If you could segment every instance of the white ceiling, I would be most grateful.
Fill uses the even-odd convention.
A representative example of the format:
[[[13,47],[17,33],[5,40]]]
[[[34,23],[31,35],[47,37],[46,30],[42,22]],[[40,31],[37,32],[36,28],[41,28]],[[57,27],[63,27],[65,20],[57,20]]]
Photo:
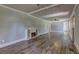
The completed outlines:
[[[41,5],[33,4],[7,4],[6,6],[17,9],[18,10],[25,11],[23,12],[29,13],[37,10],[42,9],[42,10],[39,11],[31,14],[31,15],[41,18],[48,20],[52,20],[51,21],[55,19],[59,20],[60,18],[60,20],[65,18],[69,18],[70,14],[71,15],[74,5],[70,4],[65,4],[61,5],[63,4],[55,6],[53,8],[53,6],[49,8],[45,9],[43,9],[41,8],[45,8],[52,5],[52,4],[39,4]],[[54,16],[50,17],[44,17],[44,16],[52,14],[61,13],[62,12],[70,12],[66,15],[62,15],[56,16],[52,17]],[[53,4],[53,5],[54,5],[55,4]]]
[[[8,6],[22,11],[26,12],[30,12],[44,7],[49,6],[49,4],[43,4],[37,5],[39,4],[35,5],[37,4],[6,4],[6,6]]]

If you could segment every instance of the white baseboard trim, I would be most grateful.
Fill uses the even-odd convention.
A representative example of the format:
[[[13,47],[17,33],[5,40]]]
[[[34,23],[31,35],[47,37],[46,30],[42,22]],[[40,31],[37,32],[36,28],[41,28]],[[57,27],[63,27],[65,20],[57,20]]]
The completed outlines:
[[[39,33],[38,36],[43,35],[49,33],[47,32],[43,33]]]
[[[22,41],[27,40],[25,39],[20,39],[18,40],[17,40],[10,42],[0,45],[0,48],[6,47],[10,45],[15,44]]]
[[[64,33],[62,31],[52,31],[50,32],[55,32]]]
[[[0,48],[6,47],[11,45],[14,44],[15,44],[22,41],[32,39],[44,34],[47,34],[45,33],[40,33],[40,34],[34,37],[26,39],[27,38],[17,40],[10,42],[0,45]]]
[[[74,43],[76,48],[77,48],[77,49],[79,53],[79,45],[76,43]]]

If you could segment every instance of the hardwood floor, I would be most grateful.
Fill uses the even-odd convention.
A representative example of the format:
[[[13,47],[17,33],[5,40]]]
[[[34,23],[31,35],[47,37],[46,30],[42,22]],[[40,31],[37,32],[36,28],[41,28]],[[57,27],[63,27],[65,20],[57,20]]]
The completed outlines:
[[[48,34],[42,35],[34,39],[28,40],[29,41],[24,41],[8,46],[9,47],[0,48],[0,54],[54,54],[52,53],[57,54],[55,53],[61,54],[59,53],[63,54],[64,53],[65,54],[70,53],[68,54],[77,53],[77,49],[75,47],[71,42],[71,38],[67,35],[65,35],[62,33],[55,33],[57,32],[53,33],[55,32],[49,34],[51,35],[50,38]]]

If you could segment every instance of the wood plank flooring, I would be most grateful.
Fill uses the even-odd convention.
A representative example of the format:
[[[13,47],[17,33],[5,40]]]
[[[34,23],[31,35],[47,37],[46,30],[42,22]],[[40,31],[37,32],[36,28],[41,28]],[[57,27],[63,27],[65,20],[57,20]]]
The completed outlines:
[[[51,35],[49,40],[49,35],[47,34],[42,35],[36,38],[26,41],[27,40],[11,45],[7,47],[1,48],[0,49],[0,54],[70,54],[77,53],[77,49],[75,47],[71,42],[71,38],[67,35],[65,35],[62,33],[60,33],[54,32],[49,34]]]

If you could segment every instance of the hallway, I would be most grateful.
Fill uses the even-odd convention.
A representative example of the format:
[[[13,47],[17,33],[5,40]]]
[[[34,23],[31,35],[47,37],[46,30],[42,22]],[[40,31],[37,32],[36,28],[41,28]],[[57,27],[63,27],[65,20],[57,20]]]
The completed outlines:
[[[67,35],[62,34],[64,33],[58,33],[54,32],[56,33],[53,32],[49,34],[51,34],[50,38],[52,39],[49,40],[48,34],[42,35],[34,39],[29,40],[27,41],[23,41],[13,45],[7,47],[1,48],[0,49],[0,53],[4,53],[2,54],[6,53],[5,54],[7,53],[12,54],[10,53],[14,54],[16,53],[19,54],[17,53],[26,54],[42,54],[40,53],[45,54],[58,53],[58,54],[61,53],[62,54],[63,53],[67,53],[72,54],[73,53],[77,53],[77,49],[75,48],[76,47],[71,44],[71,38]]]

